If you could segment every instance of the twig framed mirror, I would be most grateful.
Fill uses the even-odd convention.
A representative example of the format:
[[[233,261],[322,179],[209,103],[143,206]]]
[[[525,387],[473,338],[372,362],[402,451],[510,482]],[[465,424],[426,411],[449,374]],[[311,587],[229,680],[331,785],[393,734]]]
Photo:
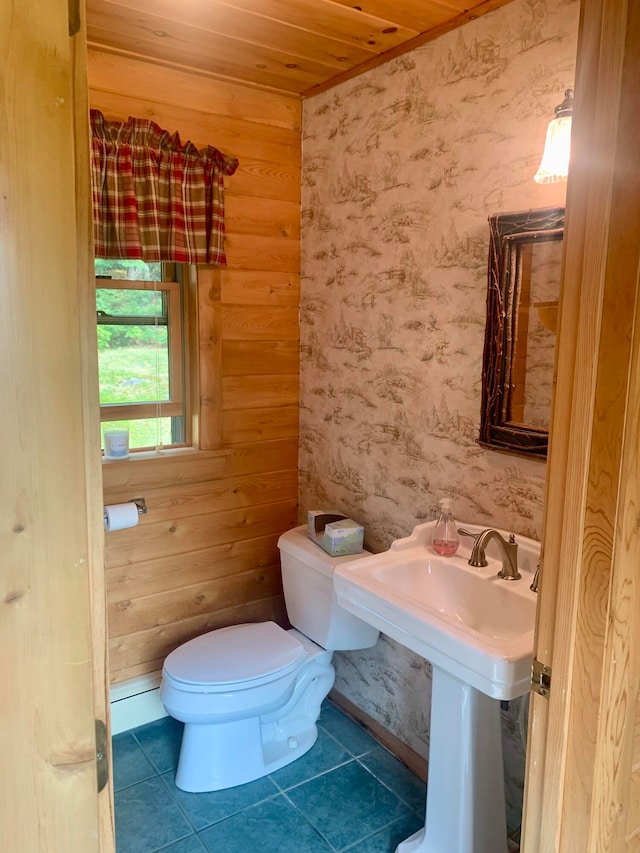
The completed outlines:
[[[520,212],[499,214],[489,217],[490,231],[486,328],[483,360],[480,444],[493,449],[544,459],[547,453],[554,365],[557,314],[560,292],[565,209],[560,206]]]

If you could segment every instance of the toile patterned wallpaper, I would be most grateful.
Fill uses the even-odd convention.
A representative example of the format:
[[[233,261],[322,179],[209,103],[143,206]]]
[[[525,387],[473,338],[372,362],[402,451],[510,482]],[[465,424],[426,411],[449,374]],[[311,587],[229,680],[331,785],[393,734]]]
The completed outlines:
[[[366,547],[377,552],[433,515],[440,496],[453,496],[456,516],[464,521],[497,526],[540,539],[545,478],[545,464],[488,451],[475,444],[479,426],[488,246],[488,215],[564,203],[565,185],[539,186],[532,181],[541,155],[547,123],[574,79],[579,0],[517,0],[409,53],[304,103],[303,132],[300,509],[304,521],[308,509],[336,507],[366,525]],[[430,666],[384,636],[373,650],[335,655],[338,689],[423,756],[427,754]],[[517,703],[504,718],[511,825],[517,823],[522,781],[522,751],[517,732]]]

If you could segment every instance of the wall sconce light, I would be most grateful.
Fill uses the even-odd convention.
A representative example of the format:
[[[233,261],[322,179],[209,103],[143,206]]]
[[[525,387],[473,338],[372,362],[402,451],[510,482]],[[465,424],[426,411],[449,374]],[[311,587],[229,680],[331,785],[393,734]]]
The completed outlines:
[[[563,103],[555,107],[555,118],[549,122],[541,163],[533,179],[538,183],[555,183],[567,180],[569,163],[571,130],[573,103],[573,89],[566,89]]]

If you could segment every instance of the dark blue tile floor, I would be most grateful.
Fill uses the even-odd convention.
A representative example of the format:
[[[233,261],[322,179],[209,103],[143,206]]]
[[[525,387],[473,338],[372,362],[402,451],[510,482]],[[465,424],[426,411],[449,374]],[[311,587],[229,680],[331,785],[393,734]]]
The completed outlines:
[[[398,843],[421,827],[424,814],[425,784],[336,707],[327,701],[320,716],[318,741],[305,756],[269,776],[238,787],[216,792],[193,794],[180,791],[173,782],[181,738],[181,725],[168,717],[113,737],[116,832],[117,853],[324,853],[393,853]]]

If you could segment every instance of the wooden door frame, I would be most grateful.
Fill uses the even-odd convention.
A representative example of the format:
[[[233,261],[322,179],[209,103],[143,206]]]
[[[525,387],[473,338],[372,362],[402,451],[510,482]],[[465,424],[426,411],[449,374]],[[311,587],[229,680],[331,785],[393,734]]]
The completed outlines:
[[[77,279],[82,380],[82,403],[85,437],[84,441],[87,525],[89,566],[93,688],[95,718],[105,723],[108,771],[108,783],[98,796],[98,830],[100,853],[115,853],[115,822],[110,715],[110,680],[107,619],[104,528],[102,522],[104,509],[100,423],[98,354],[97,338],[93,220],[91,201],[88,82],[87,65],[86,18],[84,0],[81,0],[79,31],[72,38],[72,64],[74,100],[75,185],[78,275]]]
[[[532,696],[523,831],[523,853],[624,850],[638,690],[640,547],[640,492],[638,474],[639,342],[640,190],[638,155],[640,148],[640,7],[632,0],[583,0],[579,35],[571,169],[567,199],[564,277],[557,359],[557,393],[554,401],[545,511],[542,580],[538,616],[535,657],[552,668],[551,698]]]
[[[2,154],[0,161],[0,290],[3,294],[0,321],[0,381],[3,401],[0,518],[2,608],[0,622],[3,692],[0,750],[5,781],[0,807],[4,849],[113,853],[112,786],[97,791],[95,719],[108,720],[106,633],[95,304],[89,271],[92,259],[89,177],[85,26],[71,39],[68,14],[73,5],[65,0],[7,0],[1,10],[0,127]]]

